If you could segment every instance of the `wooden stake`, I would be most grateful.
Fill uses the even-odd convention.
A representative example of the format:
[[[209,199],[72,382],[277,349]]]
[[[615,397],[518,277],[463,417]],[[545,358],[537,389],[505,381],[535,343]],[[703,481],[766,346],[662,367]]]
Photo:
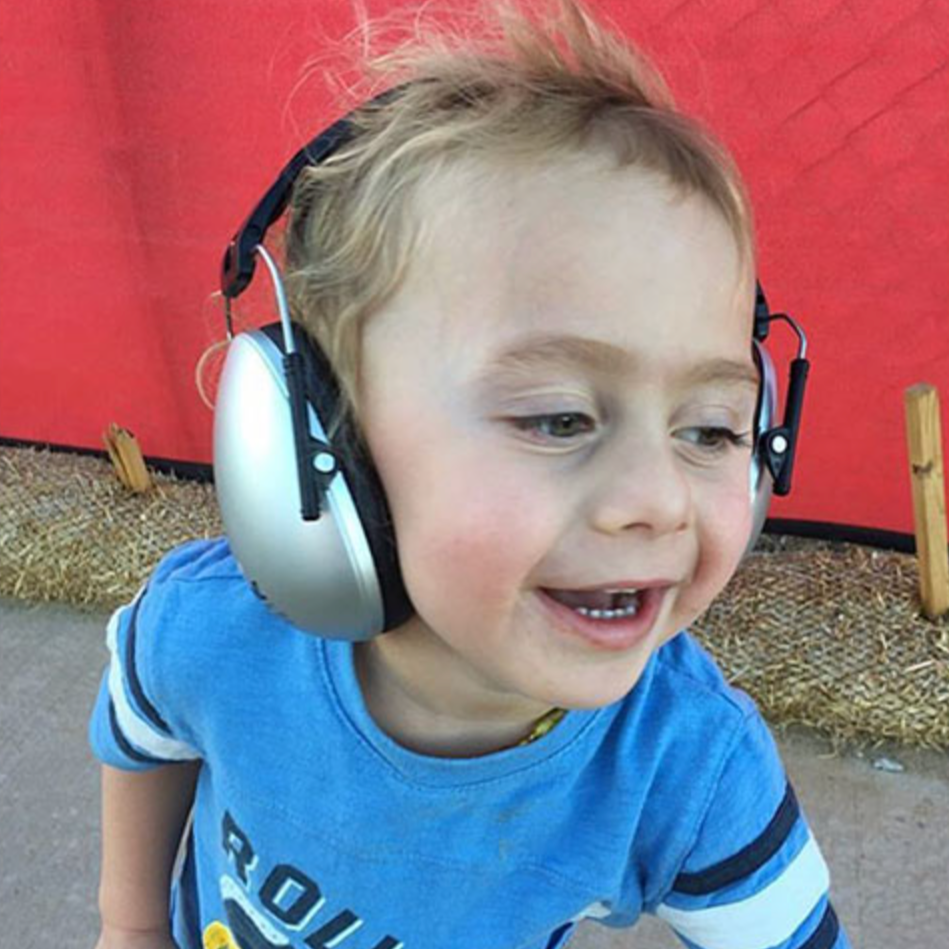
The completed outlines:
[[[949,611],[949,552],[947,548],[946,504],[941,441],[939,398],[937,388],[928,384],[918,384],[905,390],[904,397],[914,513],[916,544],[920,578],[920,591],[924,612],[932,620]]]
[[[133,434],[112,422],[109,427],[103,434],[103,440],[117,475],[124,486],[137,493],[143,493],[151,489],[151,479],[147,470],[139,445]]]

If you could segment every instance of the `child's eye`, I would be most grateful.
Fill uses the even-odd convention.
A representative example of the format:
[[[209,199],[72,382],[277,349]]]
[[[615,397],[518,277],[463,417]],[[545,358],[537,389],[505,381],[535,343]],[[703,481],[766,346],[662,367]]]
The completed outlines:
[[[519,430],[538,436],[543,440],[558,442],[562,444],[572,442],[594,431],[597,424],[595,420],[584,413],[573,412],[560,413],[510,418],[511,423]],[[688,433],[698,433],[698,438],[692,442],[706,454],[716,455],[727,451],[729,447],[744,448],[752,448],[751,432],[737,433],[725,427],[698,427],[684,430]]]
[[[596,423],[591,417],[583,413],[573,412],[566,412],[553,414],[522,417],[515,417],[510,420],[518,430],[540,435],[549,439],[563,442],[573,440],[594,430]]]
[[[694,444],[711,454],[717,454],[728,450],[729,446],[740,448],[751,448],[753,444],[750,431],[742,433],[736,433],[726,427],[700,427],[684,430],[688,432],[698,432],[701,438]]]

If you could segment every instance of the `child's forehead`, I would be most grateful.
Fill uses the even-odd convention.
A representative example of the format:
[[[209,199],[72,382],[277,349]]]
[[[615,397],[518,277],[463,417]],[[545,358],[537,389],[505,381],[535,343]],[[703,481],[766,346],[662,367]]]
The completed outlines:
[[[417,197],[417,212],[421,220],[431,228],[441,223],[451,229],[465,223],[477,225],[481,222],[502,225],[523,222],[539,212],[545,216],[556,210],[560,215],[572,209],[607,211],[618,200],[650,196],[673,204],[681,201],[685,195],[675,189],[669,179],[659,172],[632,166],[618,166],[614,158],[596,151],[585,151],[553,157],[501,156],[496,155],[464,156],[433,170]]]
[[[737,237],[711,199],[699,192],[688,193],[657,171],[631,166],[618,166],[615,160],[599,153],[581,153],[557,159],[514,160],[506,158],[464,158],[435,171],[418,191],[414,205],[420,238],[416,256],[429,258],[428,265],[442,260],[453,269],[462,265],[458,259],[480,254],[509,261],[515,252],[519,262],[545,265],[544,253],[567,259],[611,247],[617,252],[632,251],[639,242],[664,240],[672,251],[709,253],[708,237],[713,235],[718,258],[733,258],[736,265],[741,255]]]
[[[673,261],[686,272],[702,271],[705,279],[743,297],[748,275],[741,272],[739,244],[723,216],[703,194],[684,194],[656,172],[630,167],[617,167],[615,162],[595,154],[548,162],[462,161],[437,173],[421,191],[417,209],[420,239],[412,256],[406,281],[410,290],[442,291],[484,298],[494,292],[550,305],[595,291],[598,297],[650,290],[655,281],[655,261]],[[613,260],[620,260],[628,281],[617,280]]]
[[[522,334],[541,331],[601,340],[631,351],[645,347],[653,378],[671,378],[682,364],[720,356],[736,359],[745,355],[751,335],[752,290],[740,270],[740,251],[725,219],[703,195],[683,196],[658,176],[635,168],[621,168],[605,156],[582,155],[559,161],[538,162],[467,159],[446,165],[419,188],[415,240],[398,290],[364,326],[361,346],[365,371],[391,372],[398,361],[408,376],[436,361],[444,382],[475,377]]]
[[[463,166],[433,182],[421,201],[423,239],[411,262],[385,335],[419,340],[412,362],[434,352],[450,372],[478,372],[526,334],[552,334],[611,343],[620,351],[639,349],[643,332],[650,336],[642,361],[674,370],[679,363],[718,356],[742,358],[751,334],[753,281],[740,272],[738,248],[727,224],[712,205],[699,195],[691,203],[648,174],[592,161],[585,164],[542,166],[543,174],[532,174],[525,164],[512,168]],[[550,347],[541,347],[540,356],[521,361],[519,369],[527,374],[546,365],[578,364],[578,360],[548,359]],[[703,338],[711,326],[720,326],[725,339]]]

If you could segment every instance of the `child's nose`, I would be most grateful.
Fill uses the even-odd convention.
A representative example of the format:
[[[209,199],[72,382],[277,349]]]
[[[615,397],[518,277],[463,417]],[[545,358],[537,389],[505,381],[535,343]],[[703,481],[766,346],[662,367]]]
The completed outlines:
[[[690,523],[692,504],[691,486],[671,445],[647,445],[644,440],[615,454],[595,493],[592,519],[594,528],[607,534],[639,527],[658,535],[675,533],[686,528]]]

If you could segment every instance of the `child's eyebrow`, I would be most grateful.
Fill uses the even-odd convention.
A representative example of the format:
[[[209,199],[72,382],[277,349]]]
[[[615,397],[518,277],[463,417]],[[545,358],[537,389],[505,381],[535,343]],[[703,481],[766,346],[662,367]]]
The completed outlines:
[[[643,359],[635,353],[599,340],[569,335],[540,333],[522,337],[488,364],[480,375],[481,381],[500,375],[517,375],[541,367],[553,365],[571,368],[578,366],[606,375],[618,376],[634,374],[641,365]],[[715,383],[757,389],[760,378],[753,364],[720,357],[693,365],[680,374],[683,383],[691,385],[705,385]]]

